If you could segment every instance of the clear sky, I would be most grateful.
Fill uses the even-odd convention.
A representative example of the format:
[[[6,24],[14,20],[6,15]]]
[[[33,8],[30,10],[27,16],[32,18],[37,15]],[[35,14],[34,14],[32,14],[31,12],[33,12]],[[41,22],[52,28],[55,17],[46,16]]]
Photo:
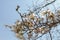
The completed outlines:
[[[0,0],[0,40],[18,40],[15,36],[13,32],[12,32],[7,28],[4,27],[5,24],[13,24],[17,19],[21,19],[20,18],[16,11],[15,10],[16,6],[19,5],[21,6],[21,10],[22,14],[24,10],[25,13],[25,11],[28,7],[29,5],[31,8],[32,2],[33,4],[32,0]],[[59,6],[60,3],[59,1],[60,1],[60,0],[58,0],[57,0],[56,5],[58,5],[59,7],[60,5]],[[35,3],[36,0],[35,1],[33,0]],[[40,1],[41,1],[42,0],[40,0]],[[57,3],[58,3],[59,4],[57,4]],[[56,6],[56,7],[57,7],[58,6]]]

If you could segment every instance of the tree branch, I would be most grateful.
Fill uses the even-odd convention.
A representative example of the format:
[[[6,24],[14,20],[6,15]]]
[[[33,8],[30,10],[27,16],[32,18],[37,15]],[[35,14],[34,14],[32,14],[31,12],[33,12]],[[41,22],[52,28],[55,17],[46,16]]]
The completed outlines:
[[[52,40],[52,36],[49,30],[49,34],[51,39]]]
[[[51,2],[44,5],[44,6],[36,8],[34,11],[40,10],[39,11],[43,8],[55,2],[57,0],[55,0]]]

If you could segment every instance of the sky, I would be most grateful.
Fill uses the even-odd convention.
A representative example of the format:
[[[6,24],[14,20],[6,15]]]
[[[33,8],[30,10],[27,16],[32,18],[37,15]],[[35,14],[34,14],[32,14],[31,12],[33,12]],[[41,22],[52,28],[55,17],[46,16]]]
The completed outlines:
[[[20,19],[20,17],[16,11],[17,10],[15,10],[17,5],[20,5],[21,9],[22,14],[23,13],[26,12],[26,9],[28,9],[28,7],[31,7],[33,2],[34,1],[34,2],[38,0],[1,0],[0,1],[0,40],[18,40],[15,36],[13,32],[12,32],[7,28],[3,25],[10,24],[14,24],[15,21],[19,19]],[[58,0],[57,0],[56,4],[55,4],[57,8],[59,6],[60,6],[59,4],[60,4],[60,2],[59,2],[60,0]],[[42,0],[40,0],[40,1],[41,1]],[[25,12],[23,12],[23,11],[24,11]],[[57,5],[58,5],[58,6],[57,6]]]

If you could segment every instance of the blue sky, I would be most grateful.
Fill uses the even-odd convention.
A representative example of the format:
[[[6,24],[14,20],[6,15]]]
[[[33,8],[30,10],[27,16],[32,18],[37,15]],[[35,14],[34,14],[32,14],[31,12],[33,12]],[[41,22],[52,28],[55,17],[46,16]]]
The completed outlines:
[[[29,5],[31,8],[32,2],[33,4],[32,0],[0,0],[0,40],[18,40],[15,36],[13,32],[12,32],[7,28],[4,27],[5,24],[13,24],[17,19],[21,19],[20,18],[16,11],[15,10],[16,6],[19,5],[21,6],[21,11],[23,14],[23,11],[26,12],[26,10],[28,7]],[[59,6],[60,3],[59,1],[60,1],[60,0],[58,0],[57,0],[56,4],[57,6],[57,2],[59,7],[60,5]],[[35,3],[36,0],[35,1],[33,0]]]

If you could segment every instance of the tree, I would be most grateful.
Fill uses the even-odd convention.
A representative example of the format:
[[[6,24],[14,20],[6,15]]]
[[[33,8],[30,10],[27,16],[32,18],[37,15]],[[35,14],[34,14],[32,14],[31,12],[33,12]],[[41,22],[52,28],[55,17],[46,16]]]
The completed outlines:
[[[39,6],[35,7],[33,7],[33,10],[31,10],[29,9],[28,15],[26,12],[23,16],[21,12],[19,12],[19,10],[20,6],[18,4],[16,10],[20,16],[21,18],[21,20],[17,20],[14,25],[11,26],[7,25],[4,26],[11,28],[13,32],[14,31],[16,35],[16,37],[17,37],[22,40],[37,40],[37,39],[41,37],[42,38],[45,34],[49,35],[46,33],[49,33],[50,37],[50,39],[48,38],[45,40],[49,39],[47,40],[53,40],[52,33],[51,32],[52,28],[56,28],[59,23],[60,25],[60,10],[56,9],[55,10],[54,8],[55,12],[51,11],[53,10],[47,9],[43,11],[41,10],[44,9],[46,6],[51,5],[54,3],[56,3],[54,2],[58,0],[43,0],[47,2],[44,4],[43,2],[44,5]],[[26,37],[23,35],[28,35]],[[57,31],[58,33],[60,32],[58,31]],[[55,9],[55,6],[54,7]],[[39,14],[40,14],[40,15],[39,16]],[[36,17],[36,15],[37,15],[37,16]],[[44,16],[44,17],[43,18],[43,16]],[[43,39],[44,39],[44,38],[43,37]],[[41,39],[39,39],[39,40],[40,40]]]

